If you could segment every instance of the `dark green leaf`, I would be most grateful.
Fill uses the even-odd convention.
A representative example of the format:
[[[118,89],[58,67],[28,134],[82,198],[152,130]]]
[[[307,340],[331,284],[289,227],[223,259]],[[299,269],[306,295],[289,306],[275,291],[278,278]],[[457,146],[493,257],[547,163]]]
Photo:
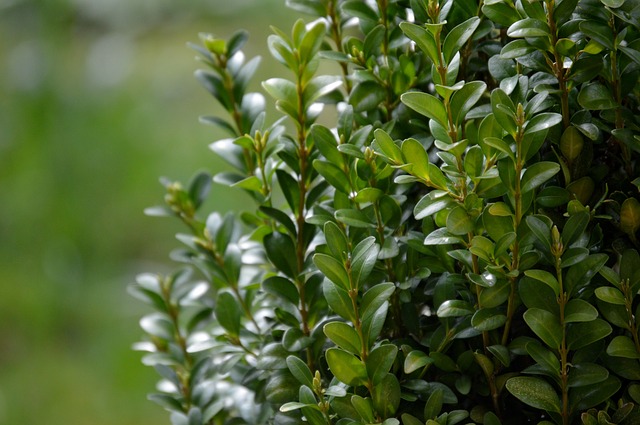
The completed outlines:
[[[594,306],[587,302],[583,300],[579,299],[571,299],[565,307],[565,323],[578,322],[588,322],[592,321],[596,319],[598,315],[598,311]]]
[[[530,308],[523,315],[525,321],[535,334],[551,348],[555,349],[559,349],[561,345],[563,332],[562,327],[557,316],[547,311],[537,308]]]
[[[262,287],[264,291],[288,301],[294,305],[297,306],[299,302],[299,295],[296,286],[290,280],[280,276],[272,276],[262,281]]]
[[[573,387],[569,393],[569,403],[571,411],[583,411],[598,405],[607,400],[615,394],[617,393],[621,386],[619,379],[611,375],[605,380],[595,384],[574,388]]]
[[[640,354],[637,348],[632,339],[627,336],[621,335],[615,337],[608,346],[606,351],[609,356],[616,357],[620,357],[634,359],[640,359]]]
[[[573,364],[569,370],[569,374],[568,387],[580,387],[599,383],[606,380],[609,376],[609,372],[605,367],[592,363],[581,363],[577,364]]]
[[[522,178],[521,185],[521,192],[524,194],[542,185],[560,171],[560,167],[558,163],[544,161],[532,164],[531,166],[527,168]]]
[[[506,383],[506,389],[517,398],[526,404],[535,408],[550,412],[561,413],[561,403],[559,398],[553,387],[548,383],[540,378],[530,377],[515,377],[510,379]]]
[[[507,35],[514,38],[529,37],[546,37],[550,36],[550,30],[548,25],[546,22],[532,18],[527,18],[514,23],[507,29]]]
[[[589,322],[572,324],[568,327],[567,334],[567,343],[569,348],[575,350],[584,347],[605,337],[612,332],[612,328],[608,323],[601,319],[596,319]]]
[[[298,273],[295,247],[292,239],[286,234],[279,232],[274,232],[264,237],[264,245],[267,256],[272,263],[282,272],[290,278],[295,278]]]
[[[506,323],[507,319],[506,315],[501,311],[495,308],[482,308],[474,313],[472,317],[471,322],[472,326],[477,330],[482,332],[497,329],[501,327]]]
[[[231,335],[237,337],[240,332],[240,328],[242,313],[242,311],[235,297],[230,292],[222,292],[217,296],[215,311],[216,317],[220,325]]]
[[[606,48],[610,50],[614,50],[614,36],[613,32],[610,27],[606,24],[602,23],[598,21],[589,19],[590,20],[585,20],[580,23],[580,30],[587,36],[591,38]]]
[[[386,94],[384,88],[374,81],[365,80],[354,87],[349,97],[349,104],[352,105],[355,112],[363,112],[372,110],[379,106],[381,102],[385,100]]]
[[[578,102],[583,108],[591,110],[604,110],[616,108],[617,104],[610,90],[602,84],[596,82],[583,86],[578,95]]]

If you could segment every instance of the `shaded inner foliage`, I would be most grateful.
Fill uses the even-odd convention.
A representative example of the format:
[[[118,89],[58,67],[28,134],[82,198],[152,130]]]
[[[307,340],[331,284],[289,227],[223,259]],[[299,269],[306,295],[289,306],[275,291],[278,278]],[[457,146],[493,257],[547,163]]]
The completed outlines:
[[[228,39],[203,34],[201,45],[194,45],[204,66],[195,76],[229,114],[201,119],[226,130],[230,137],[211,144],[211,149],[229,163],[231,171],[197,174],[186,186],[166,180],[165,206],[148,209],[148,214],[178,217],[190,231],[177,237],[184,246],[171,257],[185,266],[169,276],[142,274],[130,290],[155,309],[140,322],[148,338],[137,347],[147,352],[142,362],[155,367],[163,379],[150,397],[171,412],[172,424],[406,424],[638,423],[640,342],[636,314],[640,275],[637,234],[640,223],[638,192],[640,37],[640,2],[616,0],[484,0],[369,0],[288,0],[286,5],[310,17],[287,31],[275,28],[267,41],[269,51],[283,66],[282,76],[261,82],[264,94],[247,91],[261,58],[246,59],[241,50],[248,37],[242,30]],[[256,203],[249,211],[224,216],[199,210],[213,181],[247,192]],[[281,118],[265,116],[266,99],[274,102]],[[325,109],[337,117],[331,127],[318,122]],[[319,71],[321,62],[334,63],[335,76]]]

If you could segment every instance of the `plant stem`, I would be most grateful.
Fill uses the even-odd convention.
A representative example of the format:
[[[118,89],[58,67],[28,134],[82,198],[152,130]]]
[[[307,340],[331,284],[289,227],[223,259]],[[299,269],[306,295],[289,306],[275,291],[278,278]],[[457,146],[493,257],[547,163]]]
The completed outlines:
[[[550,29],[550,42],[554,57],[554,61],[551,65],[556,78],[559,84],[561,105],[561,110],[563,126],[565,129],[570,126],[569,92],[567,86],[567,82],[566,73],[564,67],[564,61],[561,54],[557,51],[556,46],[558,40],[557,31],[557,26],[553,15],[555,8],[555,0],[545,0],[546,8],[547,22]]]

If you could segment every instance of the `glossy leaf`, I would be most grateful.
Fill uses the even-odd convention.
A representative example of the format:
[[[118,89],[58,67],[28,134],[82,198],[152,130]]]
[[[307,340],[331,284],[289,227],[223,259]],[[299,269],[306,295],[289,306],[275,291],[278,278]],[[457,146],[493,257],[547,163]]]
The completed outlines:
[[[606,350],[607,354],[613,357],[620,357],[634,359],[640,359],[640,353],[631,338],[623,335],[617,336],[611,341]]]
[[[548,311],[537,308],[530,308],[524,313],[523,318],[527,324],[536,335],[550,347],[554,349],[559,349],[561,345],[563,330],[558,318]]]
[[[340,381],[351,386],[356,386],[364,384],[368,379],[365,365],[354,355],[338,348],[329,348],[326,352],[326,358],[329,368],[335,377]]]
[[[480,19],[477,17],[472,17],[453,28],[447,35],[444,40],[442,50],[445,64],[449,64],[455,53],[459,51],[467,42],[471,37],[480,24]]]

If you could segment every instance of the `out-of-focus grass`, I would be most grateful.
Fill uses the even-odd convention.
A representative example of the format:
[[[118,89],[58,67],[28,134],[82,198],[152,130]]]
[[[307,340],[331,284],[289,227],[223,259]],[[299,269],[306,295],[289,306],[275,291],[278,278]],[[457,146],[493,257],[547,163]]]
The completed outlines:
[[[126,294],[125,287],[141,271],[167,271],[169,249],[177,245],[172,236],[182,228],[171,221],[144,217],[141,210],[162,200],[163,190],[156,180],[163,175],[184,181],[197,169],[214,170],[224,166],[206,147],[223,134],[197,123],[197,115],[220,113],[213,100],[195,81],[191,75],[198,66],[185,43],[196,40],[200,30],[227,37],[240,26],[251,31],[248,54],[264,56],[261,79],[280,71],[269,57],[265,42],[269,24],[289,28],[292,14],[284,9],[283,0],[224,1],[216,0],[185,2],[105,0],[0,1],[0,424],[87,425],[137,425],[169,423],[164,411],[144,399],[156,382],[155,372],[140,364],[140,355],[129,348],[141,334],[136,321],[147,310]],[[223,210],[243,208],[249,198],[229,197],[238,192],[216,186],[209,207]]]

